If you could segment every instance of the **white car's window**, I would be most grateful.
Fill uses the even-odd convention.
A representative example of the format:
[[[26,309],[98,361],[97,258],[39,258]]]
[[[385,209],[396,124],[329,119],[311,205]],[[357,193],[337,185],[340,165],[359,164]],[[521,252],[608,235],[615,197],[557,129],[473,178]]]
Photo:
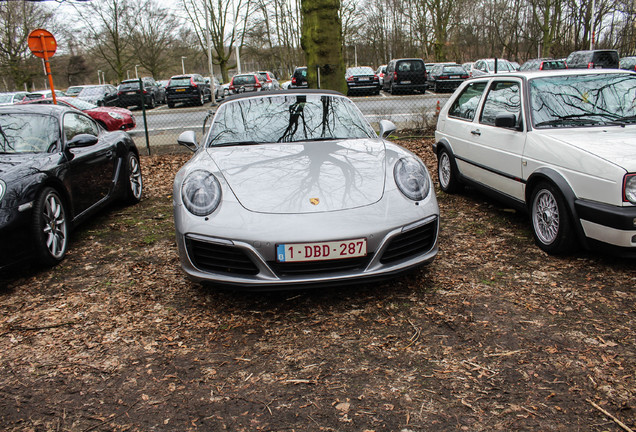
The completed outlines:
[[[455,117],[472,121],[475,117],[475,113],[482,95],[486,87],[486,82],[476,82],[468,85],[461,93],[453,103],[450,108],[448,114],[451,117]]]
[[[514,114],[519,126],[521,115],[521,96],[520,87],[518,82],[500,81],[494,81],[488,92],[481,112],[480,123],[495,126],[495,119],[498,115],[505,114]]]
[[[535,78],[530,81],[530,104],[533,126],[539,128],[562,127],[581,127],[599,125],[636,123],[636,75],[629,73],[623,74],[598,74],[570,75]]]
[[[206,146],[252,144],[332,139],[367,138],[376,137],[375,133],[358,109],[350,100],[343,97],[315,94],[311,95],[280,95],[240,99],[222,104],[216,115],[207,140]]]

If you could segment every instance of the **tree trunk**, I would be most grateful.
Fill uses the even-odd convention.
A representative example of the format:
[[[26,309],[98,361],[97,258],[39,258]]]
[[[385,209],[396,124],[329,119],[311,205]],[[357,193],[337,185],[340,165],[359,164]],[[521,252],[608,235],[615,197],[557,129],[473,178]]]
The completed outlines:
[[[344,77],[344,68],[341,20],[339,16],[340,0],[302,0],[301,5],[303,18],[301,44],[306,57],[308,72],[307,77],[310,88],[318,88],[318,67],[320,71],[320,88],[334,90],[346,93],[347,86]]]

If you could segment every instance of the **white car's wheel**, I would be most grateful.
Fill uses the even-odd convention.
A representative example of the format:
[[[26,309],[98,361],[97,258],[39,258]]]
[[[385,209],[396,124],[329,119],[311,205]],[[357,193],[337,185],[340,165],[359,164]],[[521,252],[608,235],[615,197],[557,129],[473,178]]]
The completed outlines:
[[[449,153],[444,147],[438,154],[438,176],[441,189],[447,193],[452,193],[456,192],[461,188],[461,184],[458,179],[458,175],[456,166]]]
[[[570,251],[574,242],[573,237],[573,233],[567,208],[566,208],[564,199],[559,191],[551,184],[546,182],[542,182],[533,190],[531,204],[531,219],[535,241],[540,248],[546,252],[552,254],[560,254]]]

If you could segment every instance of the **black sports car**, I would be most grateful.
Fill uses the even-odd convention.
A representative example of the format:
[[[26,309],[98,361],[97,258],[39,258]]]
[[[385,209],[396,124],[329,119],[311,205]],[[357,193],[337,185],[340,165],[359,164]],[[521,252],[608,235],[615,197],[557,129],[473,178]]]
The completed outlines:
[[[80,111],[56,105],[15,105],[0,108],[0,271],[20,259],[34,255],[41,264],[51,266],[61,261],[66,253],[71,228],[113,200],[122,199],[130,204],[141,200],[142,180],[138,151],[129,134],[121,131],[107,132],[91,118]]]

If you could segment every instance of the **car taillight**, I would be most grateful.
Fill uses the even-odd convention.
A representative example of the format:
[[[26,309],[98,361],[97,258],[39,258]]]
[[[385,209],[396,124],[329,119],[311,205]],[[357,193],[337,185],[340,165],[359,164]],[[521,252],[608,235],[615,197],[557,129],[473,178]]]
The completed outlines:
[[[262,86],[261,84],[257,79],[254,85],[255,88],[261,88]]]
[[[192,85],[194,87],[198,87],[198,86],[195,82],[192,76],[190,79],[191,86]]]
[[[441,75],[436,78],[440,79],[449,79],[449,77],[447,76]]]
[[[468,79],[469,77],[469,75],[462,75],[461,78],[464,79]]]
[[[355,81],[354,80],[354,78],[353,77],[349,77],[345,79],[349,82]]]
[[[589,62],[587,66],[588,69],[592,69],[594,68],[594,64],[593,62]]]
[[[144,94],[147,94],[148,92],[145,88],[143,91]]]
[[[539,70],[543,70],[544,66],[544,64],[542,61],[539,68]]]
[[[393,77],[394,80],[397,80],[398,75],[397,72],[398,71],[395,71]]]
[[[379,81],[379,77],[376,75],[374,75],[374,81]]]
[[[296,84],[297,80],[296,81],[296,77],[293,77],[291,81],[293,83],[291,84]]]

